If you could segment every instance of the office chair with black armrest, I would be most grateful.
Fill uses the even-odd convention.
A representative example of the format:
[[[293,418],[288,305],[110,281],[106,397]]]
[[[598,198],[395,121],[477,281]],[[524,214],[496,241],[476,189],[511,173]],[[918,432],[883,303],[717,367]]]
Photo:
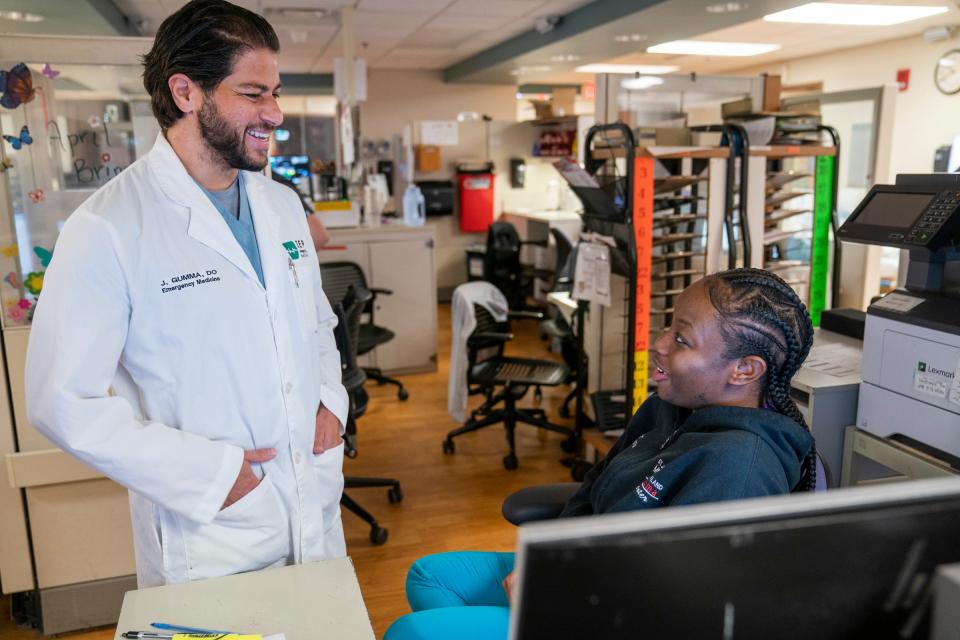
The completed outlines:
[[[575,398],[577,391],[575,384],[578,378],[578,368],[586,366],[585,354],[579,354],[576,336],[572,327],[558,308],[551,304],[549,308],[550,317],[542,321],[539,328],[542,335],[557,343],[564,362],[571,370],[564,384],[574,385],[559,408],[559,415],[564,418],[570,418],[569,404]],[[571,242],[563,232],[556,228],[551,228],[550,231],[555,241],[557,253],[557,259],[551,292],[566,293],[572,292],[576,257],[576,250]]]
[[[443,445],[444,453],[455,453],[454,437],[502,422],[505,426],[509,452],[502,460],[507,471],[518,467],[515,444],[515,428],[518,421],[569,436],[562,444],[564,451],[570,452],[577,446],[572,430],[549,422],[543,409],[516,407],[516,401],[522,398],[531,386],[556,386],[563,383],[570,371],[564,364],[551,361],[508,357],[504,355],[504,344],[513,338],[508,320],[522,314],[522,312],[510,312],[506,322],[497,322],[493,315],[480,304],[473,304],[476,327],[466,340],[468,357],[467,374],[467,387],[470,395],[484,394],[487,400],[473,412],[463,426],[448,433]],[[502,403],[504,408],[495,408]]]
[[[518,526],[526,523],[557,518],[569,500],[580,487],[582,483],[576,482],[536,485],[523,488],[509,495],[502,504],[502,514],[507,521]],[[817,475],[816,491],[827,491],[827,475],[822,461],[818,453],[816,461]]]
[[[364,414],[368,403],[368,395],[363,387],[366,377],[363,370],[355,364],[357,354],[354,345],[359,333],[360,319],[365,305],[371,296],[369,292],[349,287],[341,301],[336,303],[333,308],[339,322],[334,332],[337,346],[341,356],[342,382],[348,393],[350,404],[344,440],[344,454],[352,459],[357,456],[356,441],[356,419]],[[385,544],[389,530],[380,526],[376,518],[346,493],[347,488],[388,488],[388,499],[391,504],[400,503],[403,497],[400,481],[391,478],[361,477],[344,475],[344,492],[341,497],[340,504],[370,525],[370,541],[376,545]]]
[[[521,264],[520,256],[523,245],[547,246],[541,241],[522,241],[513,225],[507,222],[493,222],[488,229],[484,262],[484,279],[496,286],[508,300],[509,308],[513,310],[528,310],[527,297],[533,293],[533,283],[535,278],[547,279],[553,274],[548,270],[542,270]]]
[[[357,264],[350,262],[330,262],[320,264],[322,287],[332,305],[341,300],[350,286],[371,292],[372,296],[362,311],[369,316],[368,322],[360,324],[357,346],[357,354],[363,356],[378,346],[387,343],[395,337],[394,333],[388,329],[375,324],[374,311],[377,295],[392,295],[392,291],[384,288],[368,288],[364,273]],[[409,396],[401,381],[383,374],[379,367],[364,367],[363,369],[368,379],[376,380],[379,385],[390,384],[398,386],[398,398],[402,401],[407,400]]]

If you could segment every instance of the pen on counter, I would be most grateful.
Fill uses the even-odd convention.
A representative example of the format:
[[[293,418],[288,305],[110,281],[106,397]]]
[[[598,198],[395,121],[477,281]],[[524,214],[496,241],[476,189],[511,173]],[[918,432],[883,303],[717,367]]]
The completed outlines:
[[[157,629],[182,633],[201,634],[233,634],[237,632],[219,630],[215,630],[193,627],[178,625],[162,622],[151,622],[150,626]]]
[[[149,640],[159,639],[172,640],[174,634],[164,634],[151,632],[133,631],[128,631],[121,634],[121,638],[144,640],[151,639]]]

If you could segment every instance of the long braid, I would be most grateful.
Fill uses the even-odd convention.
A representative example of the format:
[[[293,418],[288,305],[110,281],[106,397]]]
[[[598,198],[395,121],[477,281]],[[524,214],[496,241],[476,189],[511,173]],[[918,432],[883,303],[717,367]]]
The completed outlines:
[[[720,324],[726,345],[725,358],[739,358],[748,355],[758,355],[767,363],[767,373],[764,380],[762,400],[809,431],[808,426],[790,394],[790,381],[808,355],[813,339],[813,326],[805,306],[791,287],[778,276],[768,271],[749,268],[732,270],[710,275],[705,280],[711,302],[726,322]],[[794,491],[812,491],[816,485],[816,450],[812,447],[802,464],[800,481]]]

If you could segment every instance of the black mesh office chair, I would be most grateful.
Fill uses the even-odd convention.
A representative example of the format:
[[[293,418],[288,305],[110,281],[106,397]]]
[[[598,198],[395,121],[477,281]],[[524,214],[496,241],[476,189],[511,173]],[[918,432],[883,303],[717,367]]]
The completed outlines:
[[[507,222],[493,222],[488,229],[484,259],[484,279],[496,286],[506,297],[510,309],[517,310],[529,309],[526,300],[532,292],[534,278],[548,278],[552,275],[550,271],[537,269],[521,264],[520,253],[524,245],[546,246],[544,242],[536,241],[522,241],[513,225]]]
[[[334,332],[338,349],[341,357],[342,381],[350,399],[350,405],[344,440],[344,454],[352,459],[357,456],[356,441],[356,419],[364,414],[368,403],[368,396],[362,385],[366,378],[364,372],[356,363],[357,352],[354,346],[359,333],[360,319],[365,305],[371,296],[369,292],[348,287],[342,300],[333,306],[338,319],[338,324]],[[344,476],[344,492],[341,497],[340,504],[370,525],[370,539],[373,544],[382,545],[387,541],[388,530],[380,526],[376,518],[349,496],[345,490],[355,488],[388,488],[388,499],[391,504],[400,503],[403,497],[400,481],[390,478]]]
[[[502,514],[507,521],[518,526],[526,523],[557,518],[561,513],[569,500],[579,488],[582,483],[576,482],[568,482],[528,486],[511,494],[502,503]],[[820,455],[816,454],[817,484],[816,491],[826,491],[828,486],[828,475]]]
[[[509,322],[498,322],[484,307],[474,304],[473,308],[477,325],[467,340],[468,359],[467,380],[469,393],[473,395],[483,393],[487,400],[472,413],[463,426],[449,432],[443,443],[443,451],[448,454],[454,453],[455,447],[453,438],[500,422],[504,423],[510,453],[502,459],[506,470],[516,469],[518,465],[515,447],[515,428],[518,421],[569,436],[562,444],[564,451],[571,452],[577,446],[572,430],[549,422],[543,409],[516,407],[516,401],[522,398],[530,386],[556,386],[563,383],[569,373],[568,366],[553,361],[518,358],[504,356],[504,344],[512,338]],[[521,314],[512,311],[509,317],[516,318]],[[502,402],[504,408],[495,408]]]
[[[372,294],[363,311],[368,317],[368,321],[360,324],[357,346],[357,354],[362,356],[394,338],[395,334],[388,329],[375,324],[374,311],[377,295],[392,295],[392,290],[368,287],[363,272],[357,264],[350,262],[331,262],[320,264],[322,284],[323,289],[331,305],[341,300],[350,286],[367,291]],[[363,370],[368,378],[376,381],[380,384],[391,384],[398,387],[398,398],[402,401],[408,400],[409,395],[401,381],[383,374],[379,368],[366,366]]]
[[[581,366],[586,366],[586,359],[578,357],[576,336],[573,329],[560,311],[551,305],[549,310],[550,316],[539,324],[542,336],[558,341],[563,361],[571,370],[564,384],[575,385],[578,378],[577,369]],[[558,229],[551,227],[550,232],[555,241],[557,257],[551,292],[572,292],[576,257],[576,249],[566,235]],[[559,415],[565,419],[571,416],[569,405],[577,393],[574,385],[559,409]]]

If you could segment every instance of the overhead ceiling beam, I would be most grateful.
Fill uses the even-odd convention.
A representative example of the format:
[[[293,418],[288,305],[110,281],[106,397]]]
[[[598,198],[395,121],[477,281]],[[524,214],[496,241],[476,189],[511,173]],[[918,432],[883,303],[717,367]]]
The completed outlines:
[[[332,95],[334,91],[334,79],[333,74],[284,73],[280,73],[283,95]]]
[[[69,36],[37,36],[20,34],[0,33],[0,59],[9,60],[34,60],[60,64],[92,64],[115,65],[121,60],[125,64],[139,64],[140,57],[148,52],[153,42],[153,38]]]
[[[445,82],[469,82],[472,75],[536,50],[575,36],[581,33],[657,5],[666,0],[596,0],[564,16],[558,25],[546,33],[540,33],[535,30],[530,30],[483,51],[444,70],[443,75]]]
[[[96,13],[97,13],[115,30],[117,35],[122,36],[141,36],[140,30],[117,6],[113,0],[85,0]]]

